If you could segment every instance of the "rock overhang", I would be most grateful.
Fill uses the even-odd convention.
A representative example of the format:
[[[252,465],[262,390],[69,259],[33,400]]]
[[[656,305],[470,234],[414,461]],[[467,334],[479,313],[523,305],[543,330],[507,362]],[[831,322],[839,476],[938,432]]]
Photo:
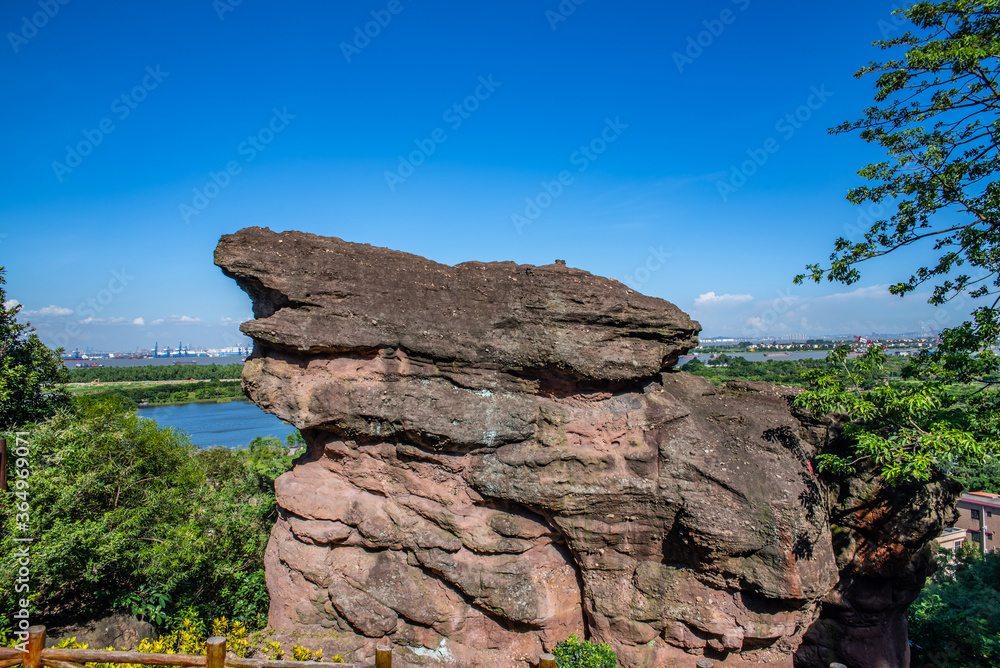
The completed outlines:
[[[700,326],[672,303],[636,292],[621,283],[560,264],[538,266],[501,262],[468,262],[449,267],[412,254],[300,232],[275,232],[261,228],[248,228],[220,239],[214,261],[253,298],[256,319],[243,324],[240,330],[263,345],[305,353],[387,349],[402,350],[411,357],[441,364],[457,364],[521,375],[540,371],[561,372],[579,380],[620,381],[649,377],[675,364],[678,357],[696,345]]]
[[[720,389],[671,367],[697,342],[698,324],[669,302],[636,293],[620,283],[559,264],[538,267],[507,262],[444,265],[407,253],[303,233],[250,228],[221,238],[215,262],[253,298],[255,318],[241,327],[258,345],[244,369],[244,388],[255,403],[302,429],[310,450],[276,485],[280,513],[267,555],[272,625],[278,628],[332,628],[370,640],[387,635],[407,646],[437,647],[445,639],[459,658],[521,667],[555,642],[583,629],[615,646],[624,667],[664,662],[708,651],[777,666],[786,662],[838,576],[825,517],[802,501],[818,497],[817,482],[806,467],[813,447],[797,437],[804,427],[789,410],[789,391],[746,384]],[[777,432],[791,435],[778,442],[765,435]]]

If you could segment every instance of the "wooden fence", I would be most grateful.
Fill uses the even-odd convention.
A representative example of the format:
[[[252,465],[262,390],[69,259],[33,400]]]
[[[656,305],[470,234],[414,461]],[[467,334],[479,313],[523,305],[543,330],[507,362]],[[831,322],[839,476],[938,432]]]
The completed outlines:
[[[45,648],[45,626],[33,626],[28,629],[27,651],[11,648],[0,648],[0,668],[10,668],[21,665],[25,668],[84,668],[83,663],[135,664],[147,666],[175,666],[187,668],[316,668],[320,666],[331,668],[335,665],[339,668],[370,668],[370,664],[333,664],[326,662],[273,660],[232,657],[226,655],[226,638],[218,636],[209,638],[206,642],[206,655],[168,654],[107,650]],[[393,663],[391,647],[377,647],[374,668],[392,668]],[[539,659],[538,668],[556,668],[554,656],[544,653]]]

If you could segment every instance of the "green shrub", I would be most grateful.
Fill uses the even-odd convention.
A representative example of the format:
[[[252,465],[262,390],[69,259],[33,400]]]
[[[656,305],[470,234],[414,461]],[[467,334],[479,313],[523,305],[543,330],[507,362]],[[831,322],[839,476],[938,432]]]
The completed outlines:
[[[555,646],[554,652],[557,668],[617,668],[617,657],[607,644],[598,644],[588,641],[582,641],[575,633]]]
[[[1000,664],[1000,553],[991,553],[984,556],[977,545],[968,542],[959,549],[954,562],[947,561],[948,553],[943,550],[939,559],[939,568],[909,609],[909,634],[912,651],[911,665],[917,668],[946,665],[952,668],[994,668]]]
[[[0,495],[0,592],[12,592],[18,570],[18,536],[32,535],[30,606],[42,623],[58,614],[83,620],[101,617],[118,608],[136,614],[162,628],[174,628],[190,612],[203,619],[225,617],[254,629],[265,625],[268,601],[263,574],[263,551],[277,513],[272,480],[291,466],[287,450],[274,439],[257,439],[249,449],[194,448],[185,435],[136,416],[135,404],[122,396],[78,397],[73,409],[28,427],[30,446],[25,496],[30,506],[30,523],[18,527],[13,509],[18,499],[12,494]],[[0,596],[0,629],[15,611],[13,596]]]

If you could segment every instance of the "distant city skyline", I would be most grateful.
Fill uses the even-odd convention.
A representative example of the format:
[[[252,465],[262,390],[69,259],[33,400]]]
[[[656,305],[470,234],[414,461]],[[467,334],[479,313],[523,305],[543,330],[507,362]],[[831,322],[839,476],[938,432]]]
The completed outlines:
[[[49,346],[124,349],[183,339],[211,346],[232,345],[250,312],[250,299],[211,262],[219,236],[249,225],[300,230],[406,251],[449,265],[471,260],[547,264],[556,259],[674,303],[702,324],[705,336],[775,336],[939,329],[961,322],[972,309],[965,301],[934,309],[922,293],[895,298],[886,289],[934,254],[926,247],[907,248],[867,267],[859,284],[791,285],[806,264],[827,259],[837,236],[856,237],[886,211],[849,205],[845,192],[862,181],[855,172],[881,155],[855,136],[831,136],[826,129],[860,114],[872,101],[873,80],[852,74],[880,53],[870,42],[903,34],[892,2],[778,5],[739,0],[698,3],[413,3],[403,0],[387,22],[380,2],[226,3],[224,12],[204,0],[59,4],[58,13],[35,27],[36,0],[15,0],[0,7],[7,47],[0,48],[0,83],[19,98],[0,110],[5,151],[0,156],[0,264],[6,267],[7,293]]]
[[[137,346],[118,348],[75,347],[64,350],[64,357],[78,352],[89,355],[103,355],[108,354],[123,355],[140,353],[155,356],[174,356],[214,354],[244,351],[248,354],[253,346],[253,340],[240,334],[244,342],[231,346],[211,346],[179,341],[177,346],[159,345],[156,341],[153,347]],[[860,334],[839,333],[822,336],[815,336],[803,334],[788,334],[780,336],[769,336],[761,334],[744,337],[728,335],[699,335],[700,343],[736,342],[743,341],[756,343],[774,341],[781,343],[799,343],[810,340],[820,340],[854,342]],[[862,332],[860,336],[874,340],[926,340],[936,338],[936,331],[924,331],[894,332]]]

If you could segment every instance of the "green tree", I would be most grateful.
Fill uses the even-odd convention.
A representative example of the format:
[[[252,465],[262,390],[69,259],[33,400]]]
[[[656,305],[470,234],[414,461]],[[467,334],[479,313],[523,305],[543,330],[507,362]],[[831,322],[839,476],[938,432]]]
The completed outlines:
[[[941,467],[950,476],[962,482],[966,489],[973,491],[981,491],[1000,495],[1000,459],[995,455],[990,455],[983,462],[974,464],[946,463]]]
[[[6,307],[4,267],[0,266],[0,430],[11,430],[25,424],[43,419],[53,414],[59,406],[68,404],[68,395],[56,387],[57,383],[66,382],[65,370],[60,357],[61,349],[53,351],[41,343],[30,324],[19,324],[16,317],[21,308],[18,304]]]
[[[891,485],[906,479],[927,480],[946,462],[965,464],[982,461],[990,451],[997,448],[997,442],[980,434],[971,433],[958,398],[940,381],[930,381],[907,387],[889,383],[884,380],[885,355],[877,346],[870,347],[864,356],[847,363],[848,347],[840,346],[828,356],[829,367],[807,373],[815,385],[812,389],[797,396],[794,403],[820,415],[843,414],[853,418],[844,426],[843,433],[854,446],[849,455],[821,451],[816,457],[821,469],[839,474],[854,473],[859,465],[875,464],[882,477]]]
[[[799,401],[815,410],[844,410],[870,428],[877,417],[893,416],[884,428],[872,432],[863,427],[853,433],[857,456],[879,461],[888,477],[926,474],[928,461],[938,463],[955,452],[958,460],[983,454],[969,445],[970,438],[994,449],[1000,435],[997,385],[1000,360],[988,349],[996,344],[1000,328],[1000,188],[996,176],[1000,162],[1000,2],[960,0],[916,3],[898,12],[912,24],[912,30],[896,38],[875,43],[896,56],[861,68],[855,76],[877,75],[874,105],[866,109],[860,119],[831,129],[833,133],[859,132],[861,138],[884,149],[887,158],[858,171],[867,183],[848,191],[848,201],[890,214],[872,223],[859,239],[838,238],[828,265],[810,264],[795,282],[828,280],[850,284],[861,280],[861,264],[913,245],[929,245],[934,258],[888,289],[901,297],[931,282],[930,304],[963,307],[970,298],[976,306],[969,321],[941,333],[941,343],[935,352],[917,357],[904,374],[923,383],[907,390],[880,390],[867,398],[859,395],[867,390],[836,357],[825,375],[816,378],[819,388]],[[979,391],[972,395],[956,391],[955,383],[976,383]],[[826,464],[844,470],[850,459],[827,459]],[[874,358],[864,373],[875,372]]]
[[[866,109],[862,118],[833,128],[832,133],[859,132],[863,139],[885,149],[888,160],[868,165],[858,173],[871,183],[852,189],[847,196],[852,203],[888,204],[895,209],[888,219],[875,221],[862,240],[838,239],[829,266],[808,265],[809,278],[853,283],[861,279],[858,264],[925,240],[933,241],[934,250],[941,251],[934,263],[918,268],[911,277],[890,287],[892,294],[907,294],[929,281],[937,281],[930,302],[939,305],[964,293],[976,299],[1000,293],[1000,186],[993,177],[1000,164],[1000,92],[997,81],[1000,70],[1000,7],[994,2],[955,1],[919,2],[900,12],[919,31],[874,44],[885,50],[906,48],[901,57],[867,65],[855,75],[878,74],[874,106]],[[997,336],[997,301],[977,311],[975,331],[993,342]]]
[[[991,553],[984,556],[979,550],[965,546],[959,550],[954,562],[949,561],[950,552],[943,552],[938,571],[911,606],[909,612],[909,624],[912,653],[911,665],[916,668],[947,665],[956,668],[994,668],[1000,664],[1000,553]]]
[[[272,479],[288,468],[282,448],[259,447],[253,454],[224,448],[198,449],[182,434],[137,416],[134,404],[121,395],[77,398],[74,411],[60,411],[52,418],[32,426],[27,483],[31,511],[29,529],[34,540],[31,557],[31,601],[40,622],[63,615],[83,620],[106,615],[116,608],[128,610],[162,626],[192,609],[203,618],[226,616],[259,628],[264,624],[268,601],[263,578],[263,551],[277,513]],[[12,592],[18,571],[16,538],[25,532],[15,524],[14,494],[0,495],[0,591]],[[0,617],[13,613],[11,596],[0,599]]]
[[[239,379],[243,364],[232,364],[218,365],[213,363],[209,365],[198,364],[194,365],[156,365],[120,367],[77,368],[69,370],[69,382],[89,382],[96,379],[102,382],[135,381],[190,380],[188,379],[210,380]]]

